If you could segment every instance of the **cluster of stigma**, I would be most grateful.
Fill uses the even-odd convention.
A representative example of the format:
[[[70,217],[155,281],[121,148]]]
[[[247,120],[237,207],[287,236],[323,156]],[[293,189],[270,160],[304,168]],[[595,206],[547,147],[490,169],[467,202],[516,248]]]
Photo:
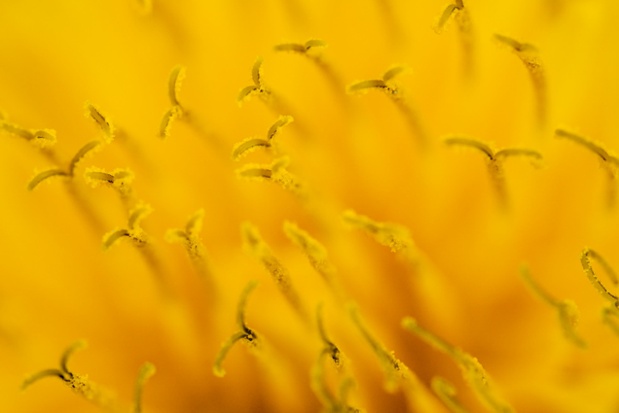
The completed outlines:
[[[616,411],[619,401],[613,390],[594,388],[606,378],[619,383],[613,340],[619,340],[619,260],[616,254],[619,156],[611,148],[619,146],[607,119],[586,123],[562,97],[578,100],[581,89],[566,92],[558,67],[567,57],[551,49],[554,41],[532,30],[515,30],[504,17],[488,18],[489,1],[456,0],[432,5],[416,5],[397,0],[374,0],[322,21],[309,1],[278,0],[269,5],[178,4],[162,0],[128,0],[125,22],[137,37],[173,50],[123,67],[116,83],[106,78],[117,99],[103,87],[78,89],[82,115],[71,104],[54,115],[27,116],[22,106],[0,98],[0,140],[12,153],[5,187],[19,187],[19,195],[5,194],[15,224],[6,221],[6,245],[42,262],[7,272],[26,281],[14,292],[0,282],[0,354],[26,354],[22,376],[13,378],[24,406],[68,406],[66,411],[153,413],[176,411],[340,413],[384,412],[429,413],[511,413],[538,410],[557,411],[579,397]],[[45,328],[32,333],[20,317],[4,317],[5,304],[45,313],[40,321],[27,311],[23,318]],[[564,0],[544,0],[544,20],[572,7]],[[355,26],[355,37],[339,26],[367,18],[368,32]],[[289,28],[248,35],[283,19]],[[225,15],[245,31],[237,33],[221,27]],[[21,263],[25,257],[7,250],[7,263]],[[11,206],[13,197],[26,206]]]

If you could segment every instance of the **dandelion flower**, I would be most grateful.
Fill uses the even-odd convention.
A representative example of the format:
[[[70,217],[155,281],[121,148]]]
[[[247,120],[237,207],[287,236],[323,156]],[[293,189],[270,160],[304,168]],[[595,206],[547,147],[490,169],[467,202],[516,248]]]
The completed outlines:
[[[617,2],[551,0],[414,2],[399,0],[344,1],[274,0],[269,2],[141,0],[92,1],[4,1],[0,6],[2,61],[0,68],[0,204],[2,255],[0,266],[0,411],[88,413],[241,412],[307,413],[322,412],[530,412],[605,413],[619,410],[618,332],[619,206],[616,201],[619,146],[619,59],[614,49],[619,33]]]

